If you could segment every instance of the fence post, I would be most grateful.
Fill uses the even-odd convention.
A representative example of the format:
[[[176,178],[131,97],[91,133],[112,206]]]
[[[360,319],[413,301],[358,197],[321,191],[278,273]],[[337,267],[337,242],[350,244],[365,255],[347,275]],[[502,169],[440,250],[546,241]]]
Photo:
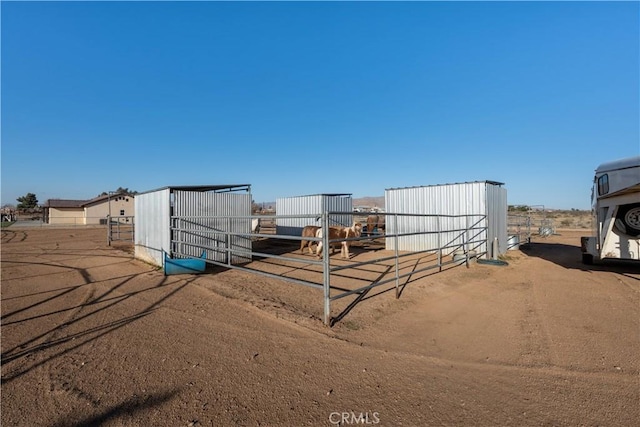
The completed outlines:
[[[329,327],[331,322],[330,307],[330,263],[329,252],[330,248],[329,243],[329,217],[328,212],[325,211],[322,215],[322,240],[323,250],[322,254],[323,258],[323,286],[324,308],[324,324]]]
[[[232,255],[231,250],[231,217],[227,217],[226,238],[226,249],[227,265],[231,265],[232,264],[231,259]]]
[[[111,244],[112,239],[111,232],[111,226],[110,222],[111,220],[110,215],[107,215],[107,234],[108,246],[112,245]]]
[[[463,240],[464,245],[463,248],[465,252],[465,258],[466,266],[468,269],[470,265],[469,262],[469,216],[467,213],[465,216],[465,225],[464,242]]]
[[[181,227],[181,222],[178,218],[174,217],[170,219],[172,224],[171,229],[171,242],[169,250],[170,250],[170,256],[179,251],[181,254],[184,249],[182,242],[183,237]]]
[[[439,213],[436,217],[437,238],[438,254],[438,264],[439,270],[441,273],[442,269],[442,249],[441,244],[442,246],[441,237],[441,224],[440,217]]]
[[[183,248],[181,241],[182,237],[182,231],[178,228],[180,228],[180,221],[175,217],[170,217],[170,240],[169,251],[168,255],[171,256],[177,252],[182,252]]]
[[[394,213],[394,228],[395,234],[394,238],[395,242],[395,262],[394,260],[395,268],[395,291],[396,299],[400,298],[399,297],[399,257],[398,234],[398,215]]]

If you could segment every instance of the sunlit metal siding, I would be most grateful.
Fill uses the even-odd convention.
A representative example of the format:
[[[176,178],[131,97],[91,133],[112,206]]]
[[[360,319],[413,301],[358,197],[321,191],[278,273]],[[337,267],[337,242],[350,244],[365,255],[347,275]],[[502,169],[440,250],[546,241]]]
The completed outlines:
[[[215,192],[183,191],[175,190],[174,195],[174,216],[185,217],[187,222],[192,222],[189,226],[189,233],[182,232],[179,240],[194,246],[184,245],[180,252],[184,255],[197,257],[201,255],[202,248],[215,248],[207,251],[207,259],[220,262],[227,262],[227,256],[224,250],[227,246],[225,230],[234,233],[250,233],[251,223],[251,193]],[[251,252],[251,241],[250,236],[238,236],[232,235],[228,247],[235,251],[231,257],[231,263],[235,264],[250,261],[250,256],[242,256],[242,250],[246,253]],[[220,251],[214,250],[219,247]]]
[[[165,189],[157,191],[136,195],[135,210],[135,220],[136,224],[134,233],[135,245],[134,253],[135,257],[158,266],[163,266],[163,250],[169,253],[170,247],[170,189]]]
[[[494,238],[498,238],[498,256],[506,253],[508,246],[508,235],[507,230],[508,226],[507,213],[508,207],[507,194],[507,190],[501,186],[493,185],[486,185],[487,203],[487,215],[489,254],[491,254],[491,246]]]
[[[303,228],[308,225],[321,225],[320,221],[315,221],[323,212],[346,212],[343,214],[337,214],[331,215],[329,219],[331,225],[352,226],[353,216],[351,213],[353,209],[353,201],[350,194],[318,194],[316,195],[300,196],[276,199],[276,214],[279,216],[300,216],[295,218],[276,218],[276,233],[284,235],[300,235]]]
[[[427,214],[442,215],[466,215],[475,214],[488,216],[476,226],[487,227],[487,232],[475,237],[491,242],[497,236],[502,254],[506,249],[506,213],[507,209],[506,198],[506,190],[498,183],[484,181],[480,182],[461,183],[389,189],[385,190],[385,209],[387,213]],[[386,215],[388,234],[463,228],[465,229],[481,218],[445,218],[406,217]],[[438,248],[438,235],[427,235],[405,236],[398,238],[398,249],[411,251],[428,250]],[[450,232],[440,235],[440,243],[462,244],[463,239],[458,233]],[[386,241],[388,249],[395,249],[395,239],[389,237]],[[485,243],[475,250],[483,252],[492,249]]]

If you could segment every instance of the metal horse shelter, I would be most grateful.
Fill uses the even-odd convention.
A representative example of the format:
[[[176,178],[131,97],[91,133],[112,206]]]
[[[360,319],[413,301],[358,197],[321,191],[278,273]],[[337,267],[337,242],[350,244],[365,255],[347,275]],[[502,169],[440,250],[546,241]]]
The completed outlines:
[[[158,266],[162,266],[165,255],[181,258],[200,257],[204,249],[206,253],[206,259],[224,263],[240,263],[250,261],[251,240],[242,234],[249,235],[251,224],[251,208],[252,198],[249,184],[228,185],[169,186],[141,193],[136,196],[135,212],[136,224],[134,240],[135,250],[135,257]]]

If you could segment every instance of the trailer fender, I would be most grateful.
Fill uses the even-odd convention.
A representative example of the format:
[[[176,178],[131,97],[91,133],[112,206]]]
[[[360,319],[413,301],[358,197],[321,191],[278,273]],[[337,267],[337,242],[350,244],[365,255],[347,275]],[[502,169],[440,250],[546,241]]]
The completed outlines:
[[[634,237],[640,235],[640,203],[633,203],[619,206],[614,225],[618,232]]]

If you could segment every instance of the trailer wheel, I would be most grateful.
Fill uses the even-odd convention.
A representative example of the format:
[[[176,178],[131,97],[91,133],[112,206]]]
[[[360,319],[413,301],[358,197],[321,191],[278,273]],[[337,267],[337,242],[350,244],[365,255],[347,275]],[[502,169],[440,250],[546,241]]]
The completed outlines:
[[[582,263],[586,265],[593,265],[594,258],[592,254],[584,253],[582,253]]]
[[[623,233],[633,237],[640,235],[640,203],[636,203],[634,204],[624,205],[619,208],[616,218],[616,224],[622,223],[622,226],[616,227]]]

